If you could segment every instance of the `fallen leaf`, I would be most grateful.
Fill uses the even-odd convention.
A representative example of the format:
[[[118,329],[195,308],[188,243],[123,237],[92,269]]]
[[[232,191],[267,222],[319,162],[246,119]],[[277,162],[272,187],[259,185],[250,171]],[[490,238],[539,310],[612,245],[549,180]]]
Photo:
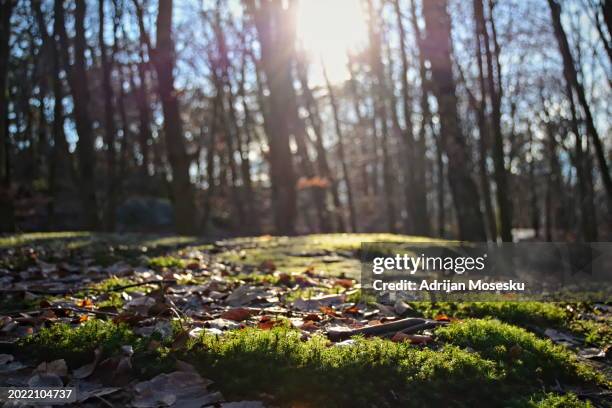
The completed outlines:
[[[559,344],[563,344],[571,346],[572,345],[577,345],[581,343],[577,338],[573,336],[551,328],[545,330],[544,334],[548,337],[555,343]]]
[[[211,328],[215,328],[221,330],[229,330],[239,328],[240,326],[239,324],[233,321],[225,319],[219,318],[218,319],[214,319],[206,322],[205,324],[209,327]]]
[[[315,322],[311,321],[305,321],[303,325],[300,327],[302,330],[311,331],[317,330],[319,328],[317,324]]]
[[[350,279],[336,279],[335,282],[336,285],[349,289],[353,287],[354,285],[354,281]]]
[[[441,321],[450,322],[451,320],[447,315],[443,313],[438,313],[434,318],[434,320],[439,321]]]
[[[62,377],[66,376],[68,372],[68,368],[64,359],[60,359],[49,362],[44,362],[38,365],[35,371],[36,373],[47,374],[53,374]]]
[[[359,314],[360,312],[359,308],[355,305],[344,309],[343,313],[347,314],[351,314],[356,315],[354,314]]]
[[[14,360],[14,356],[10,354],[0,354],[0,366],[11,362]]]
[[[606,354],[605,350],[603,350],[596,348],[586,348],[578,351],[578,355],[581,357],[588,359],[596,359],[605,358]]]
[[[271,260],[265,260],[259,265],[259,269],[265,271],[272,271],[276,270],[276,266],[274,262]]]
[[[36,387],[38,388],[43,387],[63,387],[63,383],[61,379],[58,375],[51,373],[40,373],[36,374],[28,380],[28,387]]]
[[[166,405],[173,405],[179,407],[200,407],[203,405],[208,405],[222,400],[222,395],[217,392],[210,392],[206,389],[212,382],[203,378],[195,372],[189,371],[177,371],[169,374],[161,374],[148,381],[140,382],[134,386],[135,396],[132,402],[132,406],[138,408],[151,408]]]
[[[90,363],[84,365],[74,370],[73,371],[73,377],[77,379],[83,379],[89,377],[93,373],[99,362],[102,353],[100,348],[97,348],[94,352],[94,360]]]
[[[77,306],[90,309],[94,307],[93,302],[90,298],[86,298],[77,302]]]
[[[321,317],[317,314],[313,313],[310,313],[303,317],[304,322],[305,321],[310,321],[317,322],[321,321]]]
[[[412,307],[405,302],[401,299],[397,299],[395,303],[393,308],[395,313],[396,314],[401,317],[403,317],[409,312],[413,310]]]
[[[235,308],[227,310],[220,315],[221,318],[236,321],[242,321],[247,319],[257,313],[257,311],[245,308]]]
[[[274,320],[269,316],[262,316],[259,321],[257,325],[258,328],[262,330],[269,330],[276,326],[278,322],[278,321]]]

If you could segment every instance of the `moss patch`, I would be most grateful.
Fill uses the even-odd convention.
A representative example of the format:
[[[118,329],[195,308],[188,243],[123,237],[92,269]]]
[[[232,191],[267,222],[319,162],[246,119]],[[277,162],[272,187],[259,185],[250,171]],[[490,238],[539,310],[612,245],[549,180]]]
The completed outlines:
[[[486,359],[496,361],[507,372],[508,378],[514,381],[522,381],[529,377],[531,381],[540,380],[549,385],[557,380],[567,382],[585,382],[594,381],[604,385],[610,385],[607,380],[587,366],[578,362],[576,357],[563,347],[554,344],[548,340],[541,339],[524,329],[494,320],[485,320],[470,319],[438,329],[436,333],[438,339],[442,341],[473,349]]]

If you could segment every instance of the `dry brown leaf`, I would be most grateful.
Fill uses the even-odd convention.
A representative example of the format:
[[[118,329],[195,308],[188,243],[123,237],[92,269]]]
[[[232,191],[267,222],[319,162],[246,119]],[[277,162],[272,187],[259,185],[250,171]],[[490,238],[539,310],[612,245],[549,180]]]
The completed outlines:
[[[341,286],[347,289],[349,289],[353,287],[354,285],[354,281],[350,279],[336,279],[335,282],[336,285]]]
[[[438,321],[442,321],[449,322],[452,320],[447,315],[443,313],[438,313],[434,318],[434,320]]]
[[[247,319],[256,314],[258,312],[250,309],[244,308],[238,307],[240,308],[233,308],[226,311],[219,316],[224,319],[236,321],[242,321]]]

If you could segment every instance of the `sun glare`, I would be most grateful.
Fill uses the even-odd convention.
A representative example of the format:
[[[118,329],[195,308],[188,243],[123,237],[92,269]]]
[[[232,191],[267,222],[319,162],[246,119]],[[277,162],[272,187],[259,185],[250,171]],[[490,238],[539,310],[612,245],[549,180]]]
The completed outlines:
[[[323,61],[330,81],[335,83],[348,79],[347,58],[347,53],[364,45],[367,39],[367,31],[364,13],[359,0],[302,0],[299,5],[297,20],[297,35],[302,47],[307,51],[314,62]],[[313,82],[323,82],[322,70],[318,67],[313,73]]]

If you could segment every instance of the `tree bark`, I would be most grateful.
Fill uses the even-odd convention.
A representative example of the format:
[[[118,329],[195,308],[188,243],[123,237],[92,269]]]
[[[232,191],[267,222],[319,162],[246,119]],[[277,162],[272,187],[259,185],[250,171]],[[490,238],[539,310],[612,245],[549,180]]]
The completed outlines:
[[[179,103],[174,86],[174,41],[172,37],[172,22],[173,4],[172,0],[159,1],[157,20],[157,34],[156,47],[153,53],[153,62],[157,74],[158,84],[158,91],[160,96],[164,118],[163,127],[168,157],[172,171],[172,188],[176,233],[193,235],[197,232],[195,200],[193,187],[190,181],[189,171],[190,161],[187,155],[182,122],[179,109]]]
[[[414,234],[424,236],[428,235],[430,231],[426,189],[425,170],[425,152],[418,148],[417,144],[424,143],[425,132],[419,133],[419,140],[415,141],[413,129],[410,89],[407,76],[409,67],[406,49],[406,35],[399,0],[393,0],[398,28],[400,42],[399,44],[401,60],[401,75],[402,105],[405,124],[403,140],[407,162],[403,165],[406,181],[404,186],[408,213],[411,219],[412,230],[407,232]]]
[[[431,65],[433,91],[438,102],[438,112],[440,119],[442,142],[448,158],[448,174],[450,187],[457,213],[459,228],[459,239],[473,241],[486,241],[486,235],[482,216],[479,206],[480,199],[476,185],[470,174],[472,170],[472,165],[466,139],[462,132],[457,107],[456,87],[452,71],[451,48],[451,23],[446,0],[431,0],[423,3],[423,14],[425,19],[427,36],[424,51]]]
[[[324,77],[325,79],[333,115],[335,129],[338,140],[338,156],[340,160],[342,170],[343,178],[347,192],[347,197],[349,209],[349,220],[352,232],[357,232],[357,214],[354,201],[353,190],[344,149],[344,137],[341,126],[339,116],[337,104],[331,84],[324,68]]]
[[[327,159],[327,154],[323,142],[323,130],[319,109],[309,84],[306,64],[298,59],[297,67],[298,77],[301,85],[302,93],[305,103],[305,107],[308,113],[308,119],[315,137],[314,143],[316,152],[316,159],[318,172],[328,180],[333,203],[336,223],[336,232],[345,232],[346,230],[338,188],[338,183],[332,172]]]
[[[76,2],[75,14],[74,64],[70,65],[68,37],[66,31],[63,4],[63,0],[56,0],[55,14],[59,22],[60,31],[59,35],[62,58],[73,98],[75,124],[79,138],[77,145],[78,167],[80,173],[78,178],[82,204],[85,217],[85,226],[90,229],[95,230],[100,226],[95,186],[95,177],[96,159],[92,123],[89,113],[89,94],[85,56],[85,50],[87,46],[85,36],[85,26],[86,2]]]
[[[14,199],[11,183],[11,175],[9,155],[10,149],[8,114],[8,102],[7,91],[8,68],[10,49],[11,26],[10,21],[14,5],[14,1],[3,1],[0,7],[0,232],[15,232]]]
[[[585,116],[585,122],[588,133],[594,146],[604,186],[608,199],[608,206],[612,210],[612,177],[608,165],[604,148],[594,123],[594,119],[587,101],[584,89],[582,85],[579,81],[576,69],[567,38],[561,20],[561,7],[556,0],[548,0],[555,34],[563,60],[564,72],[567,81],[571,83]]]
[[[484,48],[487,71],[487,89],[491,105],[491,123],[493,131],[493,144],[492,155],[494,166],[494,175],[496,186],[496,199],[498,208],[500,236],[503,242],[512,242],[512,214],[510,198],[508,191],[507,172],[505,164],[505,157],[503,145],[503,137],[501,127],[501,80],[498,53],[498,46],[495,44],[495,59],[491,47],[491,39],[485,21],[482,0],[474,0],[474,12],[477,34],[477,49]],[[494,30],[493,14],[490,18],[492,30]],[[478,49],[479,54],[483,53]],[[496,38],[492,41],[496,43]]]
[[[297,212],[296,180],[290,146],[290,122],[291,114],[289,110],[290,94],[289,90],[292,86],[291,59],[293,43],[289,43],[288,38],[294,38],[290,35],[291,27],[291,22],[288,18],[280,0],[261,2],[260,7],[256,6],[254,1],[249,1],[248,6],[254,18],[261,47],[262,56],[261,60],[270,94],[269,96],[268,125],[270,172],[272,187],[273,212],[276,232],[280,234],[291,235],[295,234],[295,223]]]
[[[395,182],[392,167],[392,161],[389,153],[388,126],[387,97],[388,95],[384,70],[384,66],[382,61],[380,33],[374,28],[377,23],[378,17],[371,0],[367,0],[369,20],[368,24],[370,53],[370,64],[374,74],[375,84],[374,95],[375,117],[373,121],[374,132],[376,132],[376,122],[379,121],[381,128],[381,143],[382,157],[384,198],[386,206],[386,213],[388,225],[388,231],[394,234],[397,230],[396,223],[396,213],[394,187]]]
[[[105,21],[104,0],[98,0],[99,27],[98,32],[98,40],[100,49],[102,73],[102,82],[104,105],[104,124],[106,140],[107,170],[107,183],[108,181],[106,215],[104,224],[107,231],[114,231],[116,224],[117,190],[116,155],[115,141],[116,139],[116,130],[113,105],[114,99],[114,94],[111,81],[111,74],[113,63],[113,57],[109,58],[105,41],[104,36]]]

